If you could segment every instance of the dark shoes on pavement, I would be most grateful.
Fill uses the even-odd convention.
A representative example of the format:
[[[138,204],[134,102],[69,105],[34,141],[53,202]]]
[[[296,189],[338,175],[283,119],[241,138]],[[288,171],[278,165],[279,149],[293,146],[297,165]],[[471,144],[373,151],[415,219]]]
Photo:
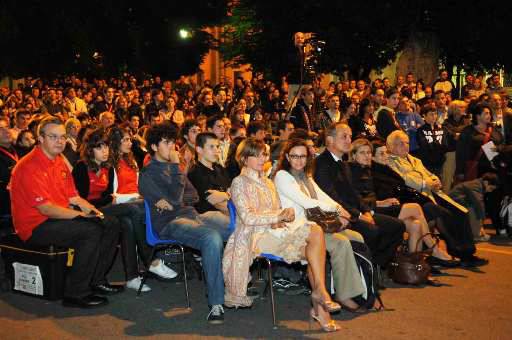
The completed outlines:
[[[432,266],[437,266],[447,268],[455,268],[460,266],[460,261],[456,260],[445,260],[432,256],[427,257],[427,262]]]
[[[466,258],[460,260],[460,267],[465,268],[473,268],[483,266],[488,264],[489,260],[473,255],[470,256]]]
[[[121,292],[124,291],[124,286],[120,285],[114,285],[107,283],[103,284],[102,284],[92,287],[94,293],[101,295],[113,295]]]
[[[84,308],[93,308],[103,306],[108,304],[108,298],[104,297],[93,294],[87,296],[82,298],[68,297],[64,297],[62,302],[63,306],[67,307]]]

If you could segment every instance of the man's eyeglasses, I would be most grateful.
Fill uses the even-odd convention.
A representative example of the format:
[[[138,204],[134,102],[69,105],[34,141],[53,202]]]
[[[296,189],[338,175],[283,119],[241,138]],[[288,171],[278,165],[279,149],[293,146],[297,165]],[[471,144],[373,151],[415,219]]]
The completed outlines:
[[[67,137],[67,135],[63,135],[47,134],[42,134],[43,136],[48,138],[49,140],[53,142],[58,141],[66,141]]]

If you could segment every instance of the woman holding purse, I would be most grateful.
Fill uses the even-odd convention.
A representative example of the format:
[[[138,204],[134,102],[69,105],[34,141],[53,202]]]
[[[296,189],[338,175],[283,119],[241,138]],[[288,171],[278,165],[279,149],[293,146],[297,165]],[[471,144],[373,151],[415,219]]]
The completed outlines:
[[[299,139],[293,139],[286,144],[281,154],[274,181],[283,208],[294,208],[296,220],[302,220],[306,223],[311,223],[306,216],[306,209],[318,207],[324,211],[338,212],[340,221],[343,227],[347,226],[351,215],[340,205],[323,192],[314,181],[311,174],[313,157],[305,140]],[[355,313],[366,312],[365,308],[359,306],[352,298],[361,295],[366,291],[362,283],[350,241],[364,242],[362,235],[353,230],[345,229],[335,233],[324,233],[326,248],[330,255],[334,285],[336,292],[336,300],[342,304],[342,308]]]

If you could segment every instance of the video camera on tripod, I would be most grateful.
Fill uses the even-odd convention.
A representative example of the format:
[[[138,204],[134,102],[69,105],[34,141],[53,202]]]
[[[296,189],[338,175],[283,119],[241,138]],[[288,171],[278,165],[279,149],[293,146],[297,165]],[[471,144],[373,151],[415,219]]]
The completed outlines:
[[[318,71],[318,67],[320,62],[320,58],[324,50],[326,43],[325,41],[318,38],[316,34],[312,34],[312,36],[304,41],[304,48],[306,53],[304,55],[304,72],[308,74],[311,78],[315,77]]]
[[[301,54],[302,68],[305,74],[304,75],[314,78],[317,72],[317,69],[320,61],[320,57],[324,50],[326,42],[318,37],[316,33],[310,33],[296,32],[294,36],[294,40],[295,46],[299,49]]]

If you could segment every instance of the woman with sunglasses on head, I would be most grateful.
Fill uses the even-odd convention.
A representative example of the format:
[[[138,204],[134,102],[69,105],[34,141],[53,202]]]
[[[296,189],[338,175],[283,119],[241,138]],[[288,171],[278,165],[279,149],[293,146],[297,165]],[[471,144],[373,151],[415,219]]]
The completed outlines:
[[[141,199],[137,192],[132,192],[133,184],[137,189],[137,172],[132,162],[134,157],[130,157],[131,137],[127,134],[128,138],[121,142],[125,136],[121,130],[117,134],[119,141],[114,142],[114,154],[110,156],[109,139],[104,129],[98,129],[93,131],[86,137],[81,149],[81,160],[77,163],[72,172],[79,195],[85,198],[105,214],[118,217],[122,224],[121,241],[121,248],[127,283],[127,288],[138,289],[141,281],[138,269],[136,247],[137,236],[144,230],[144,213],[142,207],[126,203],[131,200]],[[170,279],[176,277],[176,273],[159,261],[158,265],[154,264],[148,269],[162,279]],[[110,157],[116,160],[117,170],[112,166]],[[143,285],[142,292],[150,291],[149,286]]]

